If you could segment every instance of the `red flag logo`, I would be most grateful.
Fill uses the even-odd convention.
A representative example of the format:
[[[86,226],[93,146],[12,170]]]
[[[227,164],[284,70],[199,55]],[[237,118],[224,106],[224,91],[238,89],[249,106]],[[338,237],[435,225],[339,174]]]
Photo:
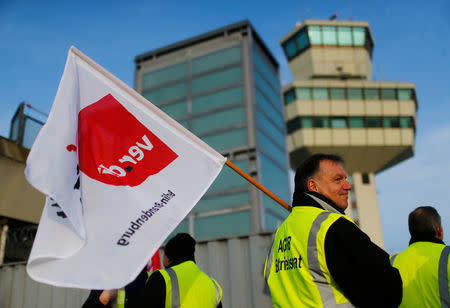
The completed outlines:
[[[98,101],[82,109],[78,116],[78,144],[79,166],[82,171],[91,178],[107,184],[119,186],[138,186],[150,176],[159,173],[179,156],[141,123],[118,102],[112,95],[108,94]]]

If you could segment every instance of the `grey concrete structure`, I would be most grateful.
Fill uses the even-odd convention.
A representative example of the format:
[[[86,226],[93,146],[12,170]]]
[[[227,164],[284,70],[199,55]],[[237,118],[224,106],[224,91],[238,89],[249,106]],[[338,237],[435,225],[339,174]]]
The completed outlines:
[[[368,22],[325,20],[307,20],[297,26],[281,39],[281,44],[288,60],[294,81],[283,88],[285,111],[288,133],[288,147],[290,155],[291,166],[295,168],[310,154],[322,152],[339,154],[343,156],[354,187],[351,197],[348,213],[372,239],[379,246],[384,247],[375,183],[374,175],[412,156],[414,151],[417,102],[414,83],[404,82],[372,81],[372,54],[374,43]]]

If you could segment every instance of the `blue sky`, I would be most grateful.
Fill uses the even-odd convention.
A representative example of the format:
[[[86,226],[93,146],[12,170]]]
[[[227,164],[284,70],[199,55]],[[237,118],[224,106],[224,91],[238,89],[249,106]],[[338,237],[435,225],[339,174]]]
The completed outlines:
[[[289,1],[285,0],[271,1],[153,1],[62,1],[0,0],[0,135],[8,137],[10,120],[20,102],[25,101],[46,113],[50,110],[63,69],[68,50],[72,44],[127,84],[133,86],[134,56],[245,19],[249,20],[279,62],[283,86],[293,80],[279,44],[279,39],[294,27],[296,22],[306,19],[325,19],[337,12],[340,19],[368,21],[375,39],[373,62],[373,78],[378,80],[415,82],[419,105],[415,156],[408,160],[376,176],[376,181],[386,249],[391,252],[406,248],[409,237],[407,229],[407,214],[419,205],[434,205],[442,215],[446,240],[450,243],[450,184],[447,177],[450,173],[450,93],[449,89],[450,7],[448,0],[346,1]]]

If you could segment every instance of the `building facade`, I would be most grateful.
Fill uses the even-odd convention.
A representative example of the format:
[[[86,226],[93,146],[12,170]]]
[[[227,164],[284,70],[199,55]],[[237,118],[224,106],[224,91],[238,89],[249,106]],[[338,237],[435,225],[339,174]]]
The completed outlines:
[[[138,92],[235,164],[285,201],[289,202],[291,197],[289,185],[287,148],[285,139],[286,135],[279,78],[279,65],[249,22],[245,20],[135,57],[135,88]],[[223,171],[186,219],[178,226],[175,232],[189,232],[198,239],[265,231],[273,229],[287,216],[288,212],[225,165]]]
[[[368,23],[364,22],[325,20],[307,20],[297,26],[280,40],[295,81],[283,87],[283,91],[288,137],[288,146],[291,165],[294,169],[309,155],[322,152],[342,154],[354,189],[350,196],[348,213],[371,238],[379,246],[384,247],[374,175],[412,156],[414,151],[417,103],[414,83],[404,82],[372,81],[372,54],[374,42]]]

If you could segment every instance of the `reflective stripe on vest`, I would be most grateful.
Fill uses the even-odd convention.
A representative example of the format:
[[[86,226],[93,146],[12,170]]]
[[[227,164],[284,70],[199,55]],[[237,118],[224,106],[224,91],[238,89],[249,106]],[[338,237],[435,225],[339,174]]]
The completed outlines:
[[[326,211],[321,211],[313,220],[308,234],[306,251],[308,263],[308,270],[312,277],[312,283],[317,287],[320,299],[325,307],[354,307],[349,301],[337,304],[336,296],[331,286],[322,270],[319,256],[317,243],[318,239],[318,234],[321,229],[323,222],[333,213]],[[274,257],[275,241],[274,241],[270,250],[265,266],[264,271],[265,281],[268,286],[269,284],[269,279]],[[281,233],[285,236],[288,234]],[[274,302],[274,305],[279,304]],[[284,296],[291,296],[288,294]],[[293,293],[292,296],[296,296]]]
[[[446,246],[443,250],[440,257],[439,262],[439,268],[438,272],[439,282],[439,290],[441,305],[443,307],[450,307],[449,281],[448,276],[448,262],[450,251],[450,246]]]
[[[171,268],[166,269],[166,270],[170,278],[172,290],[172,307],[175,308],[180,308],[180,294],[179,290],[178,279],[175,271]]]

